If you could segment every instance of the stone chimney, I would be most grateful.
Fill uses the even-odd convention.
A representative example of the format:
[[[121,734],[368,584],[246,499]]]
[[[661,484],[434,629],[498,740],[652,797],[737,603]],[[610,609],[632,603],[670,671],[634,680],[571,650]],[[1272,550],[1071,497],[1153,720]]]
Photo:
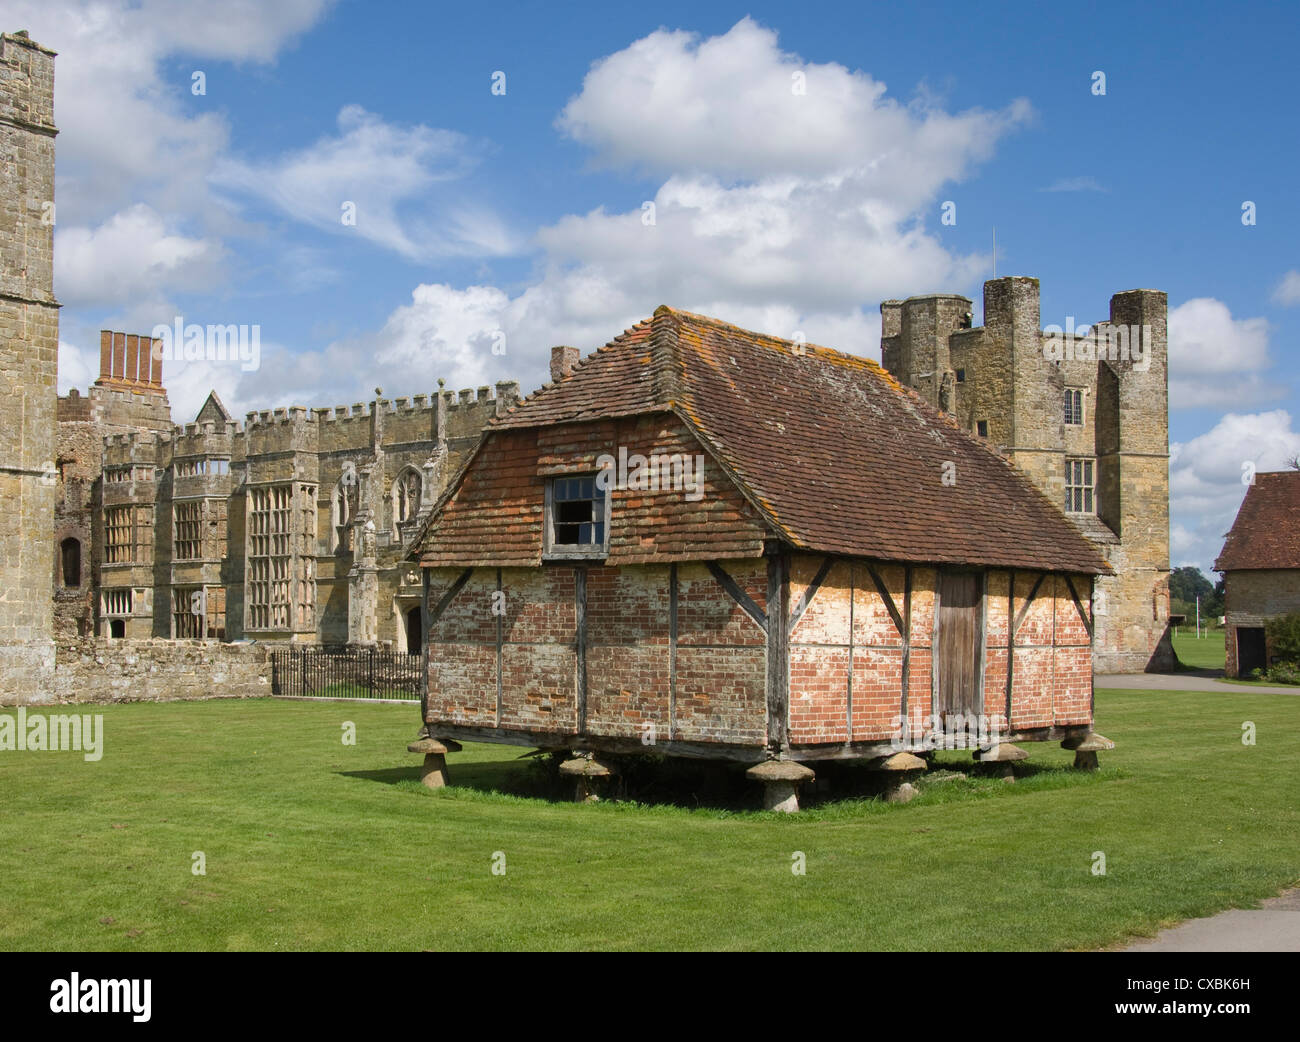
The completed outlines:
[[[553,382],[558,382],[572,373],[581,355],[579,348],[567,346],[556,346],[552,348],[550,366],[551,378]]]

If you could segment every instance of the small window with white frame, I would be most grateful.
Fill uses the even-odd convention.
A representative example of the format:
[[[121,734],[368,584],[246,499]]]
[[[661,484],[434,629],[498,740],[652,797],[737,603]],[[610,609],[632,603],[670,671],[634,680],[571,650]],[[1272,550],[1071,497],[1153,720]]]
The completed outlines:
[[[554,477],[547,481],[545,511],[545,555],[552,558],[603,557],[608,553],[610,498],[605,490],[599,486],[595,475]]]

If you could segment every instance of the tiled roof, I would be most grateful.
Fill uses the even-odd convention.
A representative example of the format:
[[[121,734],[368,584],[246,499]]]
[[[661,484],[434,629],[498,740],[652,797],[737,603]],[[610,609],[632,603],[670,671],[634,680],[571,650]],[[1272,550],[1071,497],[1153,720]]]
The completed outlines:
[[[1222,572],[1253,569],[1300,569],[1300,471],[1289,471],[1256,473],[1254,483],[1249,486],[1214,568]]]
[[[809,550],[897,561],[984,565],[1089,573],[1110,571],[1098,553],[1062,513],[1022,473],[869,360],[815,345],[799,345],[665,306],[578,364],[573,373],[533,394],[490,424],[488,432],[668,410],[682,417],[780,539]]]

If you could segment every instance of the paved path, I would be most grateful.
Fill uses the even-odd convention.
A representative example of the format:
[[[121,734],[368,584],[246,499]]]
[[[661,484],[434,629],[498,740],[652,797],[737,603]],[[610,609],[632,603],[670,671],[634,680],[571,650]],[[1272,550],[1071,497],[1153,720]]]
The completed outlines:
[[[1159,932],[1155,938],[1135,943],[1122,950],[1129,951],[1195,952],[1300,952],[1300,888],[1283,892],[1280,896],[1262,901],[1259,910],[1229,910],[1207,918],[1195,919]]]
[[[1215,671],[1200,670],[1190,672],[1167,674],[1143,673],[1139,674],[1097,675],[1094,680],[1097,688],[1156,690],[1213,691],[1227,694],[1248,695],[1254,693],[1300,695],[1300,686],[1264,686],[1229,683],[1217,678],[1222,675]]]

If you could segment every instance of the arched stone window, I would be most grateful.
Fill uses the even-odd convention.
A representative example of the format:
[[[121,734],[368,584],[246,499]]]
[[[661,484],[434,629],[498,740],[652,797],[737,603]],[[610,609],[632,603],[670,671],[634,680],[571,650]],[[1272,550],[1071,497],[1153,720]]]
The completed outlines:
[[[344,464],[343,473],[333,491],[331,502],[331,549],[336,551],[342,549],[346,551],[352,549],[351,524],[354,520],[358,507],[358,479],[354,465],[349,462]]]
[[[60,544],[60,557],[62,584],[66,587],[79,587],[81,583],[81,544],[79,540],[73,537],[67,537]]]
[[[407,467],[393,483],[391,494],[392,500],[392,515],[395,527],[414,520],[419,512],[422,492],[423,480],[419,471],[412,467]]]

